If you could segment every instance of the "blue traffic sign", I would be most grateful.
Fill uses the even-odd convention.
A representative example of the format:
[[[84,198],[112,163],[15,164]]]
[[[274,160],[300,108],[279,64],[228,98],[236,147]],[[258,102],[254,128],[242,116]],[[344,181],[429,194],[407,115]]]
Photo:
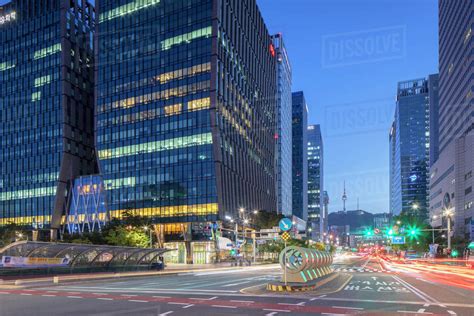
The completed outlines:
[[[392,236],[392,244],[405,244],[405,236]]]
[[[279,225],[280,229],[283,231],[289,231],[291,229],[292,225],[292,221],[288,218],[284,218],[280,220]]]

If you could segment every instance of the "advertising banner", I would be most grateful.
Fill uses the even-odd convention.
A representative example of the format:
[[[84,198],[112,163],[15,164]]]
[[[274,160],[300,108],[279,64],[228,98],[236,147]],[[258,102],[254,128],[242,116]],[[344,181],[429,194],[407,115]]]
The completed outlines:
[[[67,266],[70,260],[67,258],[52,258],[30,257],[3,256],[0,262],[0,266],[7,267],[26,267],[33,268],[42,267],[63,266]]]

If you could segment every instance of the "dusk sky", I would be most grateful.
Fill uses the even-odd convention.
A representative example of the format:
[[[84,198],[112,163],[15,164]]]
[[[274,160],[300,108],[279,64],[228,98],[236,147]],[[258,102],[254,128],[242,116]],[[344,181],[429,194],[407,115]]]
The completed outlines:
[[[325,186],[330,198],[330,212],[342,209],[341,198],[345,179],[348,198],[347,209],[356,209],[358,196],[361,209],[372,212],[389,212],[389,164],[388,135],[394,112],[397,82],[426,76],[437,72],[438,66],[437,0],[431,0],[281,0],[257,0],[268,27],[271,33],[283,32],[293,71],[293,91],[303,90],[309,106],[309,124],[321,124],[324,138],[324,160]],[[8,1],[0,0],[0,4]]]
[[[293,91],[304,90],[309,108],[309,124],[321,124],[324,138],[325,187],[330,197],[330,213],[342,209],[341,198],[345,179],[348,198],[347,209],[356,209],[359,196],[361,209],[372,212],[389,212],[389,157],[388,134],[394,113],[397,82],[426,76],[438,72],[438,17],[437,0],[356,0],[257,0],[270,32],[282,32],[293,68]]]

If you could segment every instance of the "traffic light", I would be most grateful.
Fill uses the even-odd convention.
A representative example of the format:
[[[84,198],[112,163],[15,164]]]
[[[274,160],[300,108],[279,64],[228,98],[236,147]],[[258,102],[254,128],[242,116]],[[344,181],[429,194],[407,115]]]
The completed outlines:
[[[391,236],[393,236],[394,233],[392,228],[391,227],[388,231],[388,235]]]
[[[453,257],[457,257],[459,254],[460,253],[456,250],[452,250],[451,255]]]
[[[408,231],[408,234],[410,238],[414,238],[417,239],[419,234],[420,234],[420,229],[416,227],[410,227]]]
[[[372,236],[373,234],[374,233],[370,230],[366,231],[366,234],[364,235],[368,236]]]

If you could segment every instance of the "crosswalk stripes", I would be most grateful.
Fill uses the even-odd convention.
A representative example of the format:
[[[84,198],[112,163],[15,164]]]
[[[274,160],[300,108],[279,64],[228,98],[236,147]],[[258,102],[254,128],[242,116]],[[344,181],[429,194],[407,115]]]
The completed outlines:
[[[334,271],[336,272],[340,272],[359,273],[376,273],[381,272],[388,273],[392,273],[392,271],[384,269],[378,269],[360,268],[335,268]]]

